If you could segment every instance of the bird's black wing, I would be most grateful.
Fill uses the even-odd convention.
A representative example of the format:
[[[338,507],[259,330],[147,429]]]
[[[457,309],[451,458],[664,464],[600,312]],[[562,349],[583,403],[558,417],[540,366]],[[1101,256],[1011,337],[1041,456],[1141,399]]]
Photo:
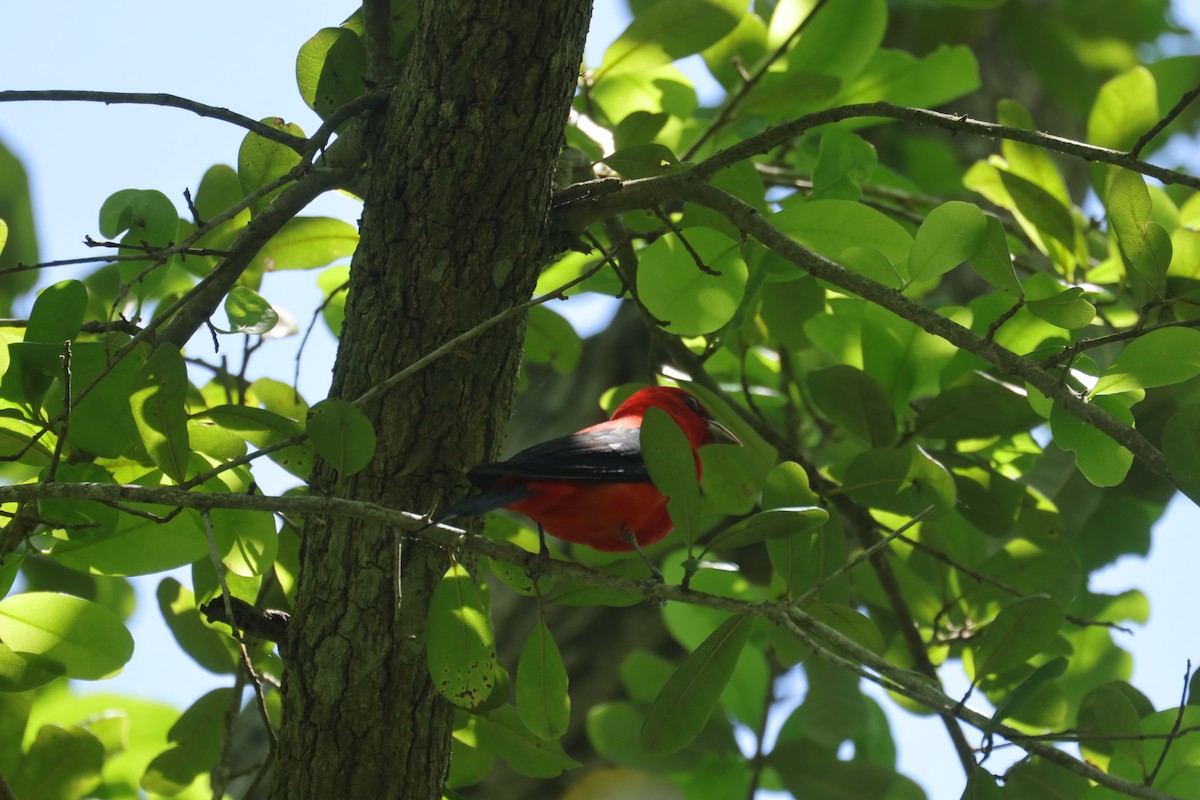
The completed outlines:
[[[648,482],[650,478],[641,452],[639,428],[623,427],[581,432],[535,445],[518,453],[508,460],[479,466],[468,473],[468,478],[480,488],[489,489],[500,477],[513,477],[534,480],[552,480],[590,482]]]

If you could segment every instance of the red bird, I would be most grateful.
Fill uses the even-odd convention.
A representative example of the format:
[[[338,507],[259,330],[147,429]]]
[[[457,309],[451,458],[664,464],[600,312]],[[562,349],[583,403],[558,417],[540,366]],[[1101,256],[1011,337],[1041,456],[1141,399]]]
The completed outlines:
[[[646,409],[654,406],[665,411],[683,431],[695,455],[698,480],[700,475],[699,446],[717,442],[740,444],[737,438],[716,420],[698,400],[678,387],[651,387],[637,391],[617,408],[610,419],[580,431],[533,446],[505,461],[481,465],[468,473],[468,478],[484,492],[444,509],[438,520],[481,514],[502,507],[521,513],[554,537],[609,552],[637,551],[664,538],[674,528],[666,508],[667,500],[652,483],[641,451],[640,428]]]

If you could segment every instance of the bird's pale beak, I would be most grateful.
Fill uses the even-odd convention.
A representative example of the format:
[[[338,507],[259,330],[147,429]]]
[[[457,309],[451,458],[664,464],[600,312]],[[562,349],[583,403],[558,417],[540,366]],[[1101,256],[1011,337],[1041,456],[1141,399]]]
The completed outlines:
[[[742,445],[741,441],[730,431],[720,423],[711,419],[706,422],[711,439],[711,443],[718,444],[730,444],[740,446]]]

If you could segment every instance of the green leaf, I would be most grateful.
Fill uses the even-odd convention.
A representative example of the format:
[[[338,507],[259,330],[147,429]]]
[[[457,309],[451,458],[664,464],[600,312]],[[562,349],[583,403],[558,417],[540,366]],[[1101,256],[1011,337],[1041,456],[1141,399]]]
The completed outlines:
[[[1195,502],[1200,504],[1200,406],[1189,405],[1183,407],[1168,420],[1162,435],[1162,446],[1169,470],[1183,492]]]
[[[575,330],[563,316],[542,306],[536,306],[530,309],[526,325],[525,358],[532,363],[549,363],[557,372],[565,374],[572,372],[578,364],[582,353],[582,342]]]
[[[836,199],[855,201],[861,196],[863,186],[870,179],[876,168],[878,159],[874,146],[855,134],[837,126],[832,126],[823,131],[816,163],[812,175],[813,186],[811,196],[813,200]]]
[[[1058,241],[1070,252],[1074,249],[1076,230],[1075,223],[1068,209],[1063,203],[1037,184],[1004,170],[999,170],[999,178],[1015,209],[1028,220],[1040,232]]]
[[[653,177],[670,173],[680,167],[680,162],[670,148],[656,142],[646,142],[627,146],[602,159],[602,163],[607,165],[617,172],[626,180]]]
[[[802,610],[814,619],[835,630],[865,648],[881,655],[884,653],[884,642],[882,634],[871,620],[860,612],[846,605],[831,603],[810,601],[804,605]]]
[[[54,800],[89,796],[101,784],[101,772],[105,758],[105,747],[91,732],[79,726],[63,727],[55,725],[43,725],[38,731],[15,775],[11,776],[10,785],[13,795],[34,800]]]
[[[1023,291],[1020,284],[1017,280],[1003,225],[997,217],[987,216],[986,221],[987,229],[976,250],[967,258],[978,275],[994,287],[1002,290],[1015,297],[1022,297]]]
[[[663,687],[648,712],[641,733],[641,742],[646,751],[653,755],[663,755],[678,751],[695,739],[707,722],[733,672],[740,654],[749,638],[753,625],[753,619],[737,616],[728,619],[712,632],[696,650],[690,654]]]
[[[295,436],[305,430],[296,420],[268,410],[248,406],[222,405],[208,409],[196,415],[195,419],[210,421],[224,429],[236,433],[258,449]],[[316,452],[311,442],[307,441],[272,453],[268,456],[276,463],[295,476],[306,479],[312,467]]]
[[[156,520],[124,513],[119,516],[116,530],[105,536],[73,536],[66,540],[50,537],[34,539],[43,553],[52,555],[59,564],[84,573],[124,576],[150,574],[177,568],[207,556],[209,551],[206,537],[195,512],[184,512],[162,522]],[[173,509],[160,505],[129,503],[132,508],[165,518]],[[156,470],[153,475],[162,476]]]
[[[700,503],[695,454],[682,430],[664,410],[654,407],[647,409],[640,430],[641,450],[650,476],[658,490],[668,498],[667,509],[683,541],[690,546],[698,536]]]
[[[8,226],[4,219],[0,218],[0,253],[2,255],[4,247],[7,243],[8,235]]]
[[[824,415],[851,435],[874,447],[888,447],[896,441],[898,433],[892,400],[877,380],[858,369],[844,363],[808,373],[808,385],[813,402]]]
[[[254,133],[248,133],[239,148],[238,161],[238,175],[244,192],[248,194],[284,176],[301,163],[301,155],[284,144],[266,139]],[[303,136],[303,132],[296,124],[287,123],[279,117],[269,117],[260,121],[278,130],[298,136]],[[279,187],[256,201],[251,208],[252,214],[256,214],[268,205],[284,187]]]
[[[173,578],[165,578],[159,584],[156,595],[159,608],[165,622],[180,647],[199,665],[210,672],[221,674],[232,674],[238,669],[238,660],[229,643],[233,641],[226,635],[206,625],[198,610],[194,595]]]
[[[785,72],[768,72],[750,92],[738,107],[738,116],[760,117],[765,121],[773,121],[781,118],[795,116],[799,109],[827,106],[842,85],[837,78],[811,71],[790,71]]]
[[[971,643],[975,681],[1019,667],[1045,650],[1057,636],[1065,620],[1062,609],[1056,601],[1046,595],[1036,595],[1020,599],[1002,609],[996,616]]]
[[[346,28],[323,28],[301,47],[296,59],[296,78],[300,93],[305,103],[324,120],[336,109],[365,92],[366,51],[361,39],[355,32]]]
[[[65,676],[75,679],[96,680],[112,676],[121,670],[133,654],[133,640],[127,629],[113,613],[99,604],[69,595],[47,592],[28,592],[8,597],[0,602],[0,639],[18,655],[28,653],[62,666]]]
[[[965,261],[978,251],[987,239],[987,222],[977,206],[959,201],[951,201],[938,206],[929,212],[916,234],[909,258],[908,273],[910,282],[928,281],[939,277]]]
[[[568,693],[568,676],[558,647],[543,620],[539,620],[526,641],[519,658],[515,691],[517,712],[524,725],[537,737],[547,740],[558,739],[566,731],[570,716],[570,699]]]
[[[564,771],[578,767],[579,763],[568,757],[557,742],[542,740],[529,732],[512,706],[505,705],[484,714],[472,716],[471,720],[480,751],[499,756],[515,771],[528,777],[541,778],[555,777]]]
[[[795,462],[786,461],[773,466],[765,480],[762,495],[762,506],[766,509],[771,509],[801,506],[814,506],[820,498],[811,488],[809,477],[803,466]]]
[[[1099,379],[1092,391],[1092,396],[1118,393],[1180,383],[1200,374],[1200,330],[1180,327],[1171,327],[1153,330],[1131,341],[1122,351]]]
[[[767,758],[768,765],[774,768],[785,788],[796,797],[808,800],[864,800],[882,798],[889,800],[924,800],[925,794],[917,785],[891,768],[861,761],[841,761],[836,758],[836,752],[809,739],[799,739],[780,743]]]
[[[859,75],[875,57],[886,31],[888,14],[886,0],[862,0],[853,4],[825,4],[807,24],[803,32],[784,56],[788,73],[811,72],[833,77],[843,84]],[[774,48],[782,43],[782,37],[789,37],[801,20],[800,16],[812,13],[812,3],[791,4],[791,13],[777,9],[771,18],[770,35]]]
[[[1087,479],[1096,486],[1116,486],[1123,481],[1133,462],[1132,453],[1107,435],[1079,419],[1056,403],[1051,412],[1051,431],[1055,442],[1060,448],[1074,452],[1077,466]],[[1128,407],[1120,398],[1111,396],[1095,396],[1092,402],[1110,413],[1120,422],[1130,425],[1134,423],[1133,416]]]
[[[65,280],[47,287],[40,291],[29,316],[24,338],[24,342],[43,342],[58,345],[60,354],[63,342],[78,336],[88,304],[88,293],[83,283],[76,280]]]
[[[1022,391],[978,373],[970,373],[946,389],[921,409],[914,426],[914,433],[927,437],[954,441],[966,439],[982,439],[1000,436],[1010,436],[1029,429],[1040,423],[1041,419],[1029,406]]]
[[[65,499],[43,498],[38,503],[38,512],[42,518],[64,527],[73,526],[88,526],[86,537],[102,537],[112,534],[117,527],[119,512],[114,508],[98,502],[75,499]],[[98,464],[87,462],[80,463],[60,462],[55,477],[57,481],[78,483],[87,482],[111,484],[115,483],[113,476]]]
[[[154,464],[175,481],[180,483],[185,480],[190,452],[185,405],[188,388],[186,369],[180,351],[173,345],[165,343],[158,346],[145,364],[134,376],[130,387],[129,404],[140,439]]]
[[[686,230],[683,234],[706,268],[720,274],[705,272],[676,235],[664,236],[639,252],[640,265],[637,274],[637,286],[640,299],[655,317],[667,323],[666,330],[683,335],[700,335],[716,331],[731,320],[741,302],[748,276],[748,270],[737,242],[714,230],[703,228]]]
[[[275,327],[279,320],[279,315],[266,299],[250,288],[243,286],[236,286],[230,292],[225,301],[224,308],[231,327],[231,332],[259,335],[267,333]]]
[[[336,266],[323,271],[317,278],[317,284],[326,299],[322,307],[322,315],[331,332],[336,336],[340,336],[341,327],[344,320],[346,299],[348,295],[349,266]]]
[[[661,0],[637,16],[626,29],[606,50],[600,67],[596,71],[594,80],[599,81],[608,76],[640,71],[698,53],[718,41],[735,28],[745,12],[744,4],[733,0]]]
[[[118,191],[107,199],[101,209],[99,223],[101,231],[106,237],[112,238],[122,231],[126,232],[120,242],[137,246],[165,247],[177,240],[180,222],[175,207],[165,195],[155,190],[130,190]],[[160,265],[149,273],[144,272],[154,264],[147,258],[119,262],[118,269],[122,282],[133,285],[135,295],[141,299],[148,297],[161,285],[166,275],[165,265]]]
[[[1057,657],[1041,665],[1009,692],[996,708],[988,725],[981,730],[985,740],[995,733],[1003,722],[1010,718],[1026,704],[1036,697],[1044,687],[1064,674],[1070,662],[1066,657]]]
[[[310,439],[320,455],[343,476],[351,475],[361,470],[369,463],[375,452],[376,436],[370,420],[354,404],[338,399],[327,399],[316,404],[308,414],[307,427]]]
[[[1108,219],[1122,252],[1139,276],[1156,292],[1167,275],[1167,269],[1171,263],[1171,238],[1159,223],[1150,221],[1150,193],[1142,176],[1129,170],[1120,169],[1115,171],[1107,191]]]
[[[25,692],[45,685],[64,675],[64,669],[62,665],[50,659],[30,653],[15,653],[6,645],[0,642],[0,692],[7,693]],[[0,704],[5,698],[0,694]]]
[[[768,509],[741,520],[722,531],[708,543],[706,550],[735,549],[764,541],[802,534],[824,525],[829,519],[829,513],[821,508],[813,506]]]
[[[1156,83],[1152,74],[1144,67],[1138,66],[1107,81],[1100,89],[1088,117],[1087,141],[1099,146],[1122,151],[1129,150],[1139,137],[1155,125],[1159,117]]]
[[[266,574],[273,568],[279,540],[273,516],[268,512],[239,509],[226,509],[216,508],[209,511],[215,536],[218,554],[226,567],[233,575],[250,578]],[[252,491],[253,478],[245,466],[221,472],[207,480],[199,488],[204,491],[246,494]]]
[[[898,449],[877,449],[865,451],[850,461],[842,478],[844,490],[855,500],[874,508],[915,516],[930,505],[946,510],[954,507],[957,495],[953,479],[946,469],[919,447],[909,445]]]
[[[71,349],[72,388],[78,392],[100,377],[100,382],[82,399],[74,404],[71,410],[71,427],[67,429],[67,441],[80,449],[108,458],[119,457],[138,441],[138,430],[130,403],[130,388],[143,365],[150,348],[137,348],[109,368],[110,345],[103,342],[77,342]],[[62,397],[51,391],[46,403],[49,413],[56,414],[62,407]]]
[[[1073,286],[1058,294],[1047,298],[1027,301],[1026,306],[1032,314],[1058,327],[1070,330],[1086,327],[1095,316],[1095,306],[1083,297],[1084,291],[1081,287]]]
[[[186,710],[168,732],[168,741],[174,745],[156,756],[147,767],[139,785],[146,791],[167,796],[174,796],[184,791],[200,776],[213,769],[221,754],[221,747],[233,689],[223,688],[213,690],[202,696]]]
[[[490,619],[475,582],[465,568],[456,563],[448,569],[435,589],[430,601],[428,620],[427,660],[430,674],[436,689],[455,705],[466,708],[475,708],[486,700],[494,685],[496,666],[495,639]]]
[[[907,106],[933,108],[975,91],[980,85],[979,66],[971,50],[964,45],[950,46],[943,45],[921,58],[897,50],[879,49],[874,52],[870,61],[830,104],[835,105],[884,101]]]
[[[840,261],[844,253],[852,247],[878,251],[903,277],[913,239],[901,225],[877,210],[861,204],[844,200],[816,200],[790,205],[772,216],[771,221],[777,228],[801,244],[831,260]],[[860,272],[854,263],[846,263],[847,268]]]
[[[704,50],[701,54],[710,72],[717,81],[728,90],[742,85],[743,79],[736,66],[757,64],[767,53],[766,26],[761,17],[754,13],[743,15],[734,30]]]
[[[1140,716],[1133,703],[1125,693],[1112,685],[1103,685],[1089,693],[1082,704],[1079,713],[1081,726],[1088,733],[1094,732],[1104,738],[1105,750],[1111,747],[1113,752],[1122,756],[1138,766],[1144,777],[1146,768],[1145,753],[1141,739],[1143,734]]]
[[[297,216],[289,220],[267,242],[259,251],[251,263],[250,269],[267,271],[294,270],[306,270],[325,266],[341,258],[348,258],[354,253],[359,241],[358,231],[352,224],[334,218]]]

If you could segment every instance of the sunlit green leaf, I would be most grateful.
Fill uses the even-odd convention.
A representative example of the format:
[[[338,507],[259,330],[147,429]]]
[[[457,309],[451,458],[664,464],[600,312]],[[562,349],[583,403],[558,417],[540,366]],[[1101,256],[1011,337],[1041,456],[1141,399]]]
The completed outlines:
[[[427,657],[430,674],[436,689],[451,702],[465,708],[476,708],[487,698],[494,684],[496,663],[495,640],[490,618],[474,581],[462,565],[455,563],[448,569],[435,589],[429,603]]]
[[[1145,67],[1139,66],[1109,80],[1101,87],[1088,118],[1088,141],[1093,144],[1121,151],[1127,150],[1158,121],[1157,91],[1153,75]]]
[[[1133,457],[1129,450],[1120,445],[1106,434],[1092,427],[1068,412],[1056,402],[1051,413],[1051,429],[1055,443],[1064,449],[1074,452],[1079,469],[1091,483],[1097,486],[1116,486],[1123,480],[1132,464]],[[1133,425],[1133,417],[1126,404],[1108,396],[1095,396],[1092,402],[1109,412],[1119,421],[1129,425]]]
[[[1189,328],[1171,327],[1151,331],[1131,341],[1121,352],[1096,383],[1092,395],[1110,394],[1179,383],[1200,374],[1200,330]]]
[[[1077,329],[1087,326],[1095,318],[1095,306],[1083,297],[1084,291],[1081,287],[1073,286],[1051,297],[1027,301],[1026,306],[1032,314],[1058,327],[1066,329]]]
[[[662,0],[634,18],[628,27],[608,48],[596,73],[597,82],[607,76],[637,71],[673,61],[702,51],[734,29],[744,13],[744,5],[734,0]]]
[[[339,107],[365,92],[366,51],[361,39],[355,32],[346,28],[322,28],[300,48],[296,61],[296,76],[301,95],[307,105],[323,118]]]
[[[840,199],[854,201],[860,197],[863,185],[871,178],[877,164],[877,156],[874,146],[857,135],[837,126],[826,129],[822,136],[816,164],[813,169],[812,199]]]
[[[73,339],[79,334],[88,300],[86,288],[82,282],[75,280],[65,280],[47,287],[40,291],[31,311],[25,330],[24,342],[45,342],[61,346],[66,339]]]
[[[984,243],[987,232],[987,224],[983,215],[977,206],[959,201],[951,201],[934,208],[923,221],[914,239],[908,266],[908,277],[912,282],[932,280],[944,274],[972,256]]]
[[[226,299],[224,307],[233,332],[259,335],[269,332],[278,324],[279,315],[267,300],[250,288],[238,285],[232,289]]]
[[[199,612],[193,593],[173,578],[165,578],[160,582],[156,592],[160,613],[178,644],[196,663],[211,672],[232,674],[237,669],[238,659],[229,644],[234,640],[205,624]]]
[[[1017,297],[1022,296],[1022,290],[1016,276],[1003,225],[996,217],[988,216],[986,220],[987,230],[977,249],[969,257],[971,265],[979,276],[993,286]]]
[[[29,653],[61,666],[68,677],[87,680],[95,680],[112,676],[121,670],[133,653],[133,640],[127,629],[112,612],[93,602],[69,595],[46,592],[25,592],[0,600],[0,639],[16,654]]]
[[[180,350],[171,344],[164,343],[157,348],[146,363],[133,378],[129,399],[129,403],[141,441],[154,463],[176,482],[182,482],[186,475],[190,449],[184,404],[188,386],[186,370]]]
[[[667,330],[683,335],[698,335],[713,332],[729,322],[741,301],[748,274],[738,243],[715,231],[707,229],[689,229],[683,233],[704,266],[700,265],[676,235],[663,237],[639,253],[640,265],[637,274],[638,292],[641,300],[656,318],[666,323]]]
[[[16,774],[10,777],[9,782],[14,797],[50,799],[84,797],[89,796],[100,783],[105,754],[104,745],[90,732],[79,726],[62,727],[57,725],[44,725],[38,731]]]
[[[238,156],[238,174],[243,190],[248,194],[286,175],[301,162],[301,155],[284,144],[263,138],[254,133],[248,133],[241,144]],[[297,136],[303,136],[303,131],[296,125],[275,117],[269,117],[260,121],[278,130]],[[260,198],[251,206],[252,214],[262,210],[284,187],[280,187]]]
[[[359,236],[357,229],[352,225],[342,220],[326,217],[297,216],[287,221],[280,229],[258,252],[251,264],[251,269],[261,269],[267,271],[309,269],[325,266],[339,259],[351,256],[357,247]]]

